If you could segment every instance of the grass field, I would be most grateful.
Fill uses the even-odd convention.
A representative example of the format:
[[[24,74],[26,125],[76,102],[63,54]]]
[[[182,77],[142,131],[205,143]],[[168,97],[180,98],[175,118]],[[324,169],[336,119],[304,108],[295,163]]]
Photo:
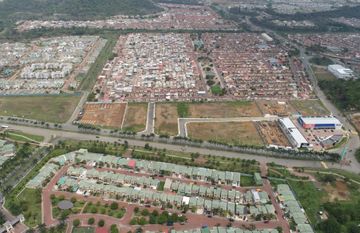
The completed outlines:
[[[147,117],[147,111],[148,105],[145,103],[128,103],[123,126],[122,130],[128,131],[139,132],[145,130]]]
[[[289,183],[291,187],[294,191],[296,195],[297,200],[299,201],[304,208],[309,219],[312,224],[316,224],[318,220],[318,211],[320,210],[321,206],[321,201],[326,194],[322,190],[318,190],[315,186],[313,182],[307,182],[289,181]]]
[[[26,188],[19,196],[16,200],[17,203],[23,211],[23,212],[25,219],[25,224],[31,227],[34,227],[40,224],[41,224],[41,194],[40,190]]]
[[[304,116],[320,116],[329,115],[330,113],[321,102],[320,100],[293,100],[292,102],[291,100],[291,104],[295,109],[295,110]]]
[[[41,142],[45,139],[44,138],[43,136],[29,134],[18,131],[7,131],[6,133],[6,137],[13,140],[23,142],[33,142],[31,141]]]
[[[82,96],[66,96],[60,95],[58,96],[32,96],[10,97],[0,97],[0,115],[7,116],[13,116],[20,117],[42,121],[52,122],[57,123],[63,123],[68,120],[75,109],[81,97]]]
[[[231,117],[254,116],[263,116],[255,103],[256,102],[246,101],[235,101],[237,102],[205,103],[199,103],[189,104],[189,116],[195,118],[227,118]]]
[[[179,117],[178,112],[178,108],[177,104],[173,103],[169,104],[156,103],[156,111],[155,128],[155,132],[160,135],[162,134],[165,135],[169,135],[173,136],[178,134],[178,119]]]
[[[95,232],[94,228],[88,227],[75,227],[77,228],[73,228],[72,233],[93,233]]]
[[[191,123],[187,124],[188,136],[194,139],[199,139],[207,141],[215,141],[228,144],[235,145],[246,145],[263,146],[262,140],[253,122],[227,122],[215,123]]]
[[[326,80],[330,81],[332,80],[336,80],[336,77],[333,75],[326,69],[325,68],[313,67],[313,70],[316,77],[319,81],[322,80]]]

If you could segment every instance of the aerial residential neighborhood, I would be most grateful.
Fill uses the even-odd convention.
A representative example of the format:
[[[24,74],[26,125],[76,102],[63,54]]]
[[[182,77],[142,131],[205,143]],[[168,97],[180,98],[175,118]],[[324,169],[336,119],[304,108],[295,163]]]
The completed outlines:
[[[90,1],[72,0],[0,0],[0,233],[286,233],[360,233],[360,0],[268,0],[94,0]]]

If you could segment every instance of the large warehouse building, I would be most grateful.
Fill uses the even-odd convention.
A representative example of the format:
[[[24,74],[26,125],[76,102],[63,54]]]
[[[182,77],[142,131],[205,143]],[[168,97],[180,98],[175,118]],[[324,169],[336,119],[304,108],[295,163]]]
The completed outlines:
[[[308,129],[341,129],[342,127],[342,125],[340,121],[336,118],[332,116],[328,116],[330,117],[299,117],[298,120],[299,124],[302,125],[303,128]]]
[[[293,147],[300,148],[305,148],[310,147],[310,144],[304,137],[291,120],[290,118],[281,118],[280,117],[279,122],[280,127],[292,145]]]
[[[335,65],[330,65],[328,66],[328,70],[335,76],[340,79],[345,79],[345,80],[349,79],[354,78],[354,75],[352,70],[344,67],[340,65],[334,64]]]

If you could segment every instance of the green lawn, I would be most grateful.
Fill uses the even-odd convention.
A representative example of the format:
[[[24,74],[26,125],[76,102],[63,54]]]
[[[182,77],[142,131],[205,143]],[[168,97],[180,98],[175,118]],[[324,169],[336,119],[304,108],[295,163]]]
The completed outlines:
[[[322,201],[321,201],[325,194],[323,190],[318,190],[315,186],[313,182],[289,181],[289,184],[295,193],[297,199],[301,204],[305,210],[311,224],[315,225],[318,221],[318,211],[321,209]]]
[[[6,133],[6,137],[13,140],[23,142],[31,142],[33,141],[40,142],[44,141],[44,137],[42,136],[30,134],[25,133],[16,131],[7,131]]]
[[[75,109],[81,97],[76,95],[67,96],[63,95],[59,95],[57,96],[28,96],[6,97],[0,97],[0,115],[7,116],[13,116],[20,117],[42,121],[58,123],[63,123],[68,120]]]
[[[72,232],[73,233],[92,233],[96,232],[94,230],[94,228],[88,227],[76,227],[78,228],[74,228]]]
[[[14,208],[18,210],[18,212],[23,213],[25,218],[25,224],[31,227],[34,227],[40,224],[41,224],[41,216],[42,218],[41,209],[41,191],[36,189],[30,189],[26,188],[18,197],[19,198],[14,197],[14,201],[11,204]]]
[[[83,213],[101,214],[111,216],[119,219],[123,217],[126,211],[124,208],[116,207],[118,208],[111,208],[111,206],[106,204],[107,205],[103,205],[99,203],[94,204],[90,202],[88,203],[87,203],[83,211]]]
[[[243,174],[240,178],[240,186],[243,187],[249,186],[253,186],[257,185],[255,183],[254,177],[252,176],[243,176]]]

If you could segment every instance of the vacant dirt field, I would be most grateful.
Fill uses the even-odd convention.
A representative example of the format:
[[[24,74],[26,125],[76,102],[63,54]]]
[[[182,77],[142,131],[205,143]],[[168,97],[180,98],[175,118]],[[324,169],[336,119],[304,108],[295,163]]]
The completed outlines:
[[[204,103],[189,104],[189,117],[198,118],[229,118],[233,117],[256,116],[263,116],[255,103],[256,102],[248,101],[238,101],[234,102]]]
[[[352,115],[352,122],[358,131],[360,132],[360,113]]]
[[[123,127],[122,129],[127,131],[140,132],[144,130],[145,130],[146,126],[147,116],[147,112],[148,104],[146,103],[128,103],[128,104],[125,116]]]
[[[50,122],[59,123],[63,123],[67,121],[71,116],[77,105],[80,100],[81,96],[71,96],[60,95],[56,96],[29,96],[7,97],[0,97],[0,115],[7,116],[13,116]]]
[[[83,116],[80,121],[81,123],[86,124],[96,125],[109,127],[114,128],[121,128],[121,127],[123,120],[126,107],[126,103],[103,103],[99,104],[86,104],[84,107],[84,112]]]
[[[321,102],[320,100],[294,100],[289,103],[294,107],[295,110],[304,116],[322,116],[331,114],[329,112],[324,106]]]
[[[263,114],[267,114],[281,116],[289,116],[295,112],[294,108],[287,102],[263,100],[259,100],[257,101],[256,102],[260,109]]]
[[[268,144],[286,147],[291,146],[288,140],[281,130],[277,123],[275,122],[257,122],[256,124],[263,139],[266,144]]]
[[[318,67],[313,67],[314,72],[316,77],[319,81],[322,80],[336,80],[336,77],[330,73],[327,69]]]
[[[188,137],[195,139],[199,139],[207,141],[217,141],[222,143],[226,143],[234,145],[251,145],[260,146],[264,145],[262,140],[253,122],[226,122],[216,123],[210,122],[212,123],[188,123],[187,125]]]
[[[178,134],[178,117],[177,105],[175,104],[166,104],[158,103],[157,102],[156,107],[155,129],[156,134],[160,134],[169,135],[173,136]]]
[[[348,188],[347,184],[342,181],[337,180],[335,183],[336,184],[326,184],[322,186],[325,191],[328,195],[326,195],[327,202],[328,201],[336,201],[334,200],[344,201],[348,200],[350,197],[350,192]]]

